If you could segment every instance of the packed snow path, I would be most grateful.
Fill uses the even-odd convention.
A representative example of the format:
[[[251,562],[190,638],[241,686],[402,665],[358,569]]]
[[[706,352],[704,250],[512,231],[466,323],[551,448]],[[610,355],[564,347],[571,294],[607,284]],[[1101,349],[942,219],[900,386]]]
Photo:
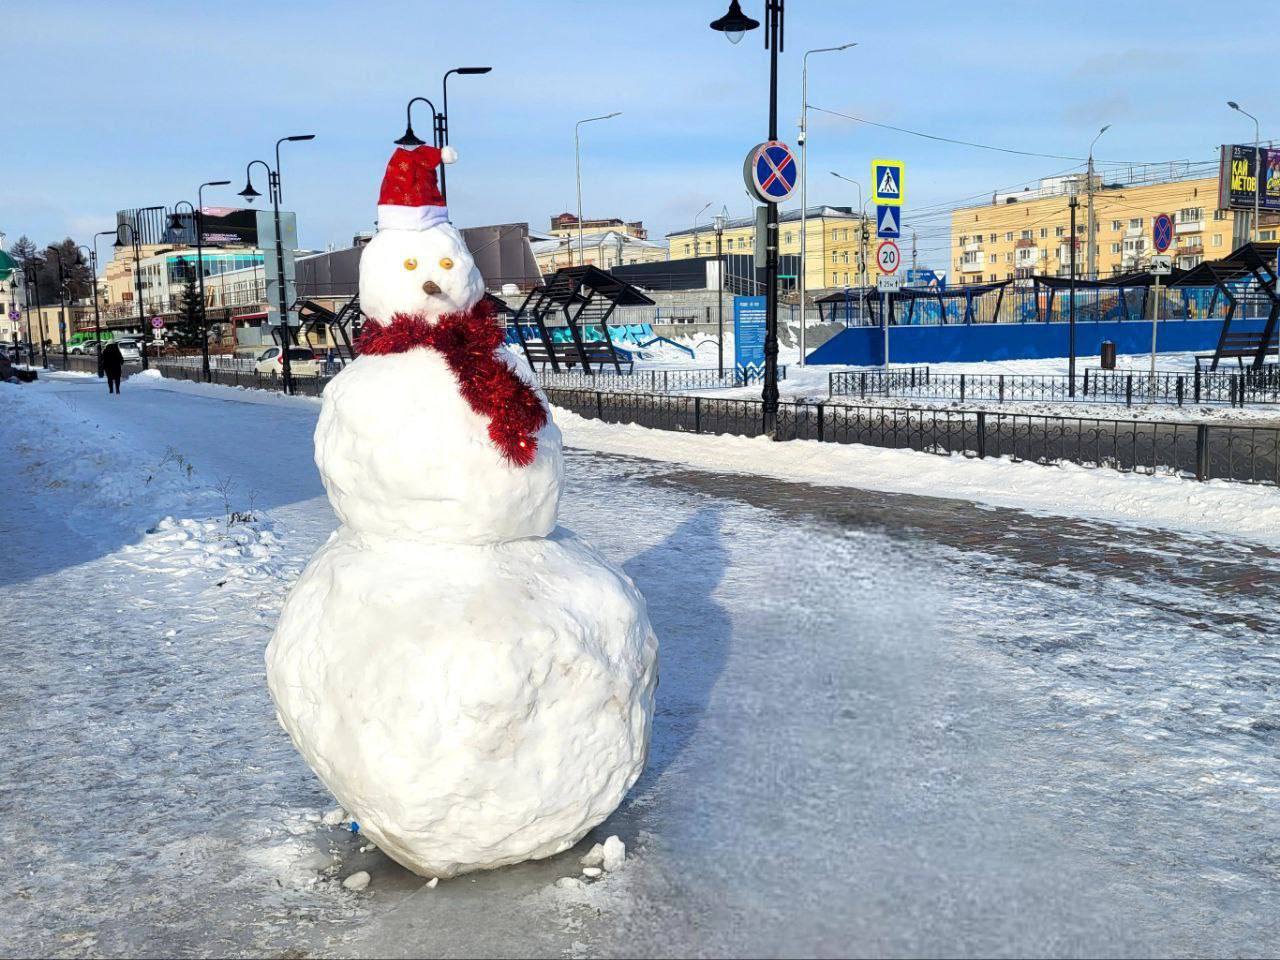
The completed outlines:
[[[318,816],[333,804],[275,723],[261,660],[285,589],[335,524],[310,457],[316,404],[225,389],[204,396],[163,383],[130,381],[115,399],[95,379],[70,378],[0,393],[0,651],[0,720],[8,761],[0,767],[0,874],[8,899],[0,955],[347,953],[379,956],[721,954],[1262,954],[1280,937],[1280,656],[1275,645],[1280,555],[1254,545],[983,508],[953,501],[704,473],[653,461],[571,452],[562,519],[627,568],[646,595],[663,650],[655,747],[647,772],[623,808],[577,850],[555,859],[442,883],[433,890]],[[627,865],[582,890],[554,889],[588,845],[612,833],[628,842]],[[339,880],[360,869],[374,878],[365,893],[343,891]]]

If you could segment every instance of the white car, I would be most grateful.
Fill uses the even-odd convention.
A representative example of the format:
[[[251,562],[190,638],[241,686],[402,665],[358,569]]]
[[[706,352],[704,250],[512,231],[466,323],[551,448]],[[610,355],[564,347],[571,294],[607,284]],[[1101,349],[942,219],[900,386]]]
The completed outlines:
[[[137,342],[133,340],[125,339],[114,341],[120,351],[125,362],[136,361],[141,361],[141,353]]]
[[[293,346],[289,348],[289,356],[291,373],[296,376],[318,376],[320,372],[320,365],[312,349],[308,347]],[[273,346],[266,349],[256,360],[254,369],[257,373],[267,376],[282,376],[284,358],[280,346]]]

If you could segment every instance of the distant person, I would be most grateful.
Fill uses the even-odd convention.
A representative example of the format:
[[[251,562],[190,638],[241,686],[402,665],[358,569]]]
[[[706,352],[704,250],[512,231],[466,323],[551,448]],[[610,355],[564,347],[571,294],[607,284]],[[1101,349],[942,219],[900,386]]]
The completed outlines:
[[[118,344],[112,341],[102,348],[99,359],[100,366],[107,379],[109,389],[109,393],[119,394],[124,358]]]

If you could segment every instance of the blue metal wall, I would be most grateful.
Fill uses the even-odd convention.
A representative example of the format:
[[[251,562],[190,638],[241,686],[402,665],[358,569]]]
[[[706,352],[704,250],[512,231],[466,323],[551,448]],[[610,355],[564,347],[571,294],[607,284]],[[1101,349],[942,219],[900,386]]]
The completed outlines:
[[[890,328],[890,360],[895,363],[929,363],[1051,358],[1068,356],[1068,323],[1000,323],[990,324],[927,326],[895,326]],[[849,327],[807,355],[808,364],[873,365],[883,363],[883,329],[879,327]],[[1085,321],[1076,323],[1077,356],[1097,356],[1102,340],[1113,340],[1121,354],[1150,352],[1151,324],[1146,321],[1102,322]],[[1160,323],[1157,348],[1161,351],[1213,351],[1222,329],[1222,320],[1175,320]],[[1265,321],[1261,319],[1239,319],[1232,322],[1232,332],[1261,332]]]

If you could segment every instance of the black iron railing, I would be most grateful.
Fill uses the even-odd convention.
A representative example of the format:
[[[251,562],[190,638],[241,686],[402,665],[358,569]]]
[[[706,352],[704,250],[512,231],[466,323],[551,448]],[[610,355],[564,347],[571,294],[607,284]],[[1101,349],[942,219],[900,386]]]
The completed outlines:
[[[545,388],[584,389],[633,392],[672,393],[688,390],[733,388],[762,383],[762,372],[750,371],[744,375],[728,368],[722,376],[716,368],[686,369],[673,368],[636,369],[630,373],[619,374],[611,372],[588,374],[578,370],[555,372],[544,369],[537,371],[538,382]],[[786,366],[779,366],[779,380],[786,380]]]
[[[898,369],[832,372],[829,376],[830,397],[893,398],[966,402],[983,401],[1007,402],[1028,401],[1145,404],[1215,404],[1280,403],[1280,366],[1273,365],[1261,369],[1236,372],[1157,372],[1154,377],[1145,371],[1087,369],[1076,377],[1074,397],[1066,375],[962,374],[935,373],[926,366]]]
[[[974,457],[1005,457],[1045,464],[1067,463],[1142,473],[1170,473],[1201,480],[1216,479],[1280,485],[1280,428],[1085,418],[957,410],[935,410],[819,403],[783,403],[779,413],[779,440],[805,439]],[[686,432],[759,436],[762,432],[762,402],[689,396],[651,395],[551,388],[546,391],[551,403],[589,418]]]

